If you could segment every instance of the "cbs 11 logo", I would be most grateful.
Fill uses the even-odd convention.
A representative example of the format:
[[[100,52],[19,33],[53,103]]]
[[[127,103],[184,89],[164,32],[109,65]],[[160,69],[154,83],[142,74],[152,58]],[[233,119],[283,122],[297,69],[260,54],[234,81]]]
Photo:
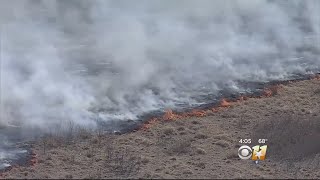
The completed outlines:
[[[264,146],[257,145],[253,147],[252,148],[246,145],[244,145],[240,147],[238,151],[238,156],[242,159],[251,159],[255,161],[260,160],[265,160],[266,157],[267,145],[262,145]]]

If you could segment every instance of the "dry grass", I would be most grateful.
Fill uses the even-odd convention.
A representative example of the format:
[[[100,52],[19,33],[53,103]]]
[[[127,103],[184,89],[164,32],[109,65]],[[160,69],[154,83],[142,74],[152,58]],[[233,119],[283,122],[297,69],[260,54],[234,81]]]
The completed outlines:
[[[169,137],[165,136],[162,136],[158,138],[157,142],[157,146],[161,149],[163,149],[166,154],[171,155],[178,155],[185,154],[191,151],[191,139],[181,139],[176,137],[170,136]]]
[[[263,124],[257,125],[256,130],[255,137],[260,138],[266,138],[272,149],[269,150],[270,155],[278,159],[299,161],[303,158],[314,155],[320,152],[320,118],[311,115],[307,116],[308,115],[301,116],[285,114],[278,114],[280,115],[270,117],[270,120]]]
[[[316,89],[318,90],[315,90],[313,95],[320,95],[320,89]]]
[[[124,149],[116,151],[108,151],[106,155],[106,157],[104,161],[104,167],[108,172],[109,173],[113,174],[113,177],[122,178],[129,178],[139,173],[141,166],[141,157],[139,156],[137,157],[135,153],[132,152],[127,148]]]

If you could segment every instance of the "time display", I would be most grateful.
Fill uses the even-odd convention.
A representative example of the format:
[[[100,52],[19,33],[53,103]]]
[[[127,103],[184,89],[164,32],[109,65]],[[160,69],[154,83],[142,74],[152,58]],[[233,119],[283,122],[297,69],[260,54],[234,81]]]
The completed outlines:
[[[251,139],[241,139],[240,138],[239,143],[244,144],[251,144]]]

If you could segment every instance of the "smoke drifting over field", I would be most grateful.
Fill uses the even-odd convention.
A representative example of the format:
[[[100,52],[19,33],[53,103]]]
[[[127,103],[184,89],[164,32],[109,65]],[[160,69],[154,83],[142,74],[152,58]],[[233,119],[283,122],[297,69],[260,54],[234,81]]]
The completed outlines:
[[[94,125],[94,120],[98,115],[102,120],[119,119],[135,119],[137,115],[152,110],[184,104],[191,105],[197,102],[194,97],[216,92],[224,87],[237,88],[236,80],[261,81],[286,78],[295,73],[307,73],[320,69],[320,36],[320,2],[316,0],[300,1],[254,1],[250,0],[232,1],[225,0],[217,1],[192,0],[124,1],[97,1],[93,0],[41,1],[36,0],[24,1],[2,0],[0,4],[1,44],[1,105],[2,113],[0,124],[28,125],[42,127],[50,127],[50,124],[61,123],[71,120],[80,125]]]

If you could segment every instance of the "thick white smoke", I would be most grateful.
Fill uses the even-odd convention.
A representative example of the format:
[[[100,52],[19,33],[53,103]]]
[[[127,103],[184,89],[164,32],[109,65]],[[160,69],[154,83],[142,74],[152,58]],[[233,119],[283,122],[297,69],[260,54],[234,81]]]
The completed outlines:
[[[1,0],[0,5],[1,43],[1,124],[29,125],[48,128],[50,124],[66,122],[70,120],[82,125],[94,125],[93,120],[98,114],[102,120],[119,119],[135,119],[137,115],[152,110],[184,104],[199,103],[193,97],[214,92],[227,86],[234,87],[236,80],[261,81],[286,78],[293,74],[312,72],[320,69],[320,49],[319,45],[320,23],[320,2],[316,0],[301,1],[225,0],[216,1],[206,0],[172,0],[142,1],[73,0],[41,1],[37,0],[23,1]]]

